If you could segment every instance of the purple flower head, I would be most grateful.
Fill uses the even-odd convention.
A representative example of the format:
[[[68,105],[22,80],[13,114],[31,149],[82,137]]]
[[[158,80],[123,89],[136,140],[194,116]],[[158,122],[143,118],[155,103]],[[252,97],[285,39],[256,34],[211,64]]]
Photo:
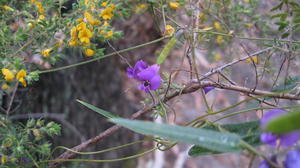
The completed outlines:
[[[141,90],[143,90],[147,93],[151,90],[155,90],[159,88],[161,82],[161,78],[159,74],[158,73],[160,67],[158,66],[160,65],[155,64],[143,70],[137,74],[137,79],[141,81],[142,82],[139,86],[140,91]]]
[[[284,162],[284,167],[287,168],[300,168],[300,151],[296,149],[289,151],[286,156],[286,160]]]
[[[139,80],[138,77],[138,73],[139,73],[148,67],[149,65],[145,62],[141,60],[139,62],[138,60],[133,68],[127,68],[127,75],[129,78],[133,78]]]
[[[212,86],[206,86],[208,87],[204,87],[203,89],[205,93],[206,94],[212,90],[216,88]]]
[[[300,130],[296,130],[291,132],[279,135],[276,135],[272,133],[267,132],[260,135],[260,139],[263,143],[268,144],[275,147],[276,145],[276,141],[279,140],[281,146],[291,146],[295,144],[299,139],[300,141]],[[276,118],[287,114],[287,112],[281,109],[274,109],[267,111],[262,118],[260,122],[260,125],[263,129],[267,124],[267,123]]]

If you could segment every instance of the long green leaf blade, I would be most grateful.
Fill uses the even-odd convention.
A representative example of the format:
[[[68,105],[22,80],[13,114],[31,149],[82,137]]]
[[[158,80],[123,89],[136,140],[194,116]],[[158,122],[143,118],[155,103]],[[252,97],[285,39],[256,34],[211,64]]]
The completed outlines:
[[[249,122],[233,124],[226,124],[219,126],[222,128],[228,131],[228,132],[236,134],[240,136],[244,141],[253,146],[257,146],[261,144],[260,139],[260,133],[261,133],[259,125],[259,121],[251,121]],[[198,145],[194,145],[189,151],[188,153],[189,155],[194,157],[202,155],[215,154],[219,154],[223,152],[220,152],[208,149]],[[203,128],[208,129],[218,131],[218,127],[208,126]],[[239,151],[238,149],[237,152]]]
[[[111,119],[109,118],[114,118],[119,117],[119,116],[106,111],[96,107],[92,105],[87,103],[80,100],[77,100],[77,102],[78,102],[90,109],[105,117]]]
[[[289,113],[289,114],[276,118],[270,121],[266,126],[266,130],[267,132],[271,132],[277,134],[281,134],[290,132],[296,130],[300,130],[300,123],[299,125],[300,117],[300,110],[297,110],[297,111]]]
[[[240,147],[240,143],[241,139],[238,135],[234,134],[226,133],[222,133],[215,131],[198,128],[185,127],[179,126],[174,126],[163,124],[157,124],[149,122],[133,120],[129,120],[117,118],[114,118],[110,120],[117,124],[125,127],[139,133],[148,135],[157,136],[168,139],[173,140],[177,142],[180,142],[199,145],[208,149],[220,152],[229,152],[238,150]]]

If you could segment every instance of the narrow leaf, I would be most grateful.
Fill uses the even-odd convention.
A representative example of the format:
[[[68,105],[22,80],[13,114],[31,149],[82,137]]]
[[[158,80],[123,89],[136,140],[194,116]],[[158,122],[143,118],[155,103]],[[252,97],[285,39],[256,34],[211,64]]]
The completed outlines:
[[[157,124],[149,122],[133,120],[129,120],[116,118],[111,119],[111,121],[117,124],[125,127],[139,133],[148,135],[157,136],[175,141],[180,142],[191,144],[195,144],[217,152],[229,152],[236,151],[240,149],[240,142],[241,138],[238,135],[229,133],[222,133],[215,131],[204,129],[178,126],[174,126],[163,124]]]
[[[165,46],[157,59],[157,64],[162,64],[165,60],[167,56],[168,56],[170,52],[174,47],[177,41],[176,35],[175,37],[174,35],[171,39]]]
[[[77,102],[78,102],[90,109],[100,114],[105,117],[111,119],[109,118],[114,118],[119,117],[119,116],[106,111],[96,107],[92,105],[87,103],[80,100],[77,100]]]
[[[259,122],[257,121],[252,121],[250,122],[241,123],[235,124],[229,124],[221,125],[222,128],[230,132],[230,133],[234,133],[240,136],[244,141],[253,146],[257,146],[261,144],[260,139],[259,140],[260,133]],[[207,149],[198,145],[194,145],[189,151],[188,153],[189,155],[194,157],[202,155],[215,154],[219,154],[223,152],[221,152],[216,151]],[[217,128],[212,126],[204,127],[204,128],[209,129],[211,129],[216,131],[219,129]],[[239,151],[238,149],[237,152]]]

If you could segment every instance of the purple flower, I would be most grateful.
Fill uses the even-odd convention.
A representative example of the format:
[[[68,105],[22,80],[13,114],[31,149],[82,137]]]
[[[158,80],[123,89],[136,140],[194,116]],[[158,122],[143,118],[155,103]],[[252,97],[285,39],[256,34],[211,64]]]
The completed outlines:
[[[139,85],[139,89],[142,90],[143,90],[147,93],[151,90],[155,90],[159,88],[161,81],[160,75],[158,73],[160,67],[156,64],[155,64],[143,70],[137,74],[138,78],[142,83]]]
[[[216,88],[212,86],[206,86],[208,87],[204,87],[203,89],[205,93],[206,94],[212,90]]]
[[[300,151],[296,149],[289,151],[286,156],[286,161],[285,159],[284,164],[285,168],[300,168]]]
[[[300,130],[296,130],[291,132],[279,135],[278,135],[271,133],[268,132],[264,133],[261,134],[260,139],[262,142],[270,145],[275,147],[276,145],[276,141],[279,140],[281,146],[291,146],[295,144],[299,139],[300,141]],[[283,115],[287,114],[287,112],[281,109],[273,109],[268,111],[267,111],[262,118],[260,122],[261,127],[264,128],[268,122],[269,122],[274,119]]]
[[[141,60],[139,62],[138,60],[133,68],[127,68],[127,75],[129,78],[133,78],[139,80],[138,77],[138,75],[137,74],[147,68],[149,65],[145,62]]]
[[[161,78],[158,72],[160,68],[157,64],[149,66],[147,63],[141,60],[135,64],[134,68],[127,68],[127,74],[129,78],[133,78],[141,82],[141,83],[138,88],[141,90],[143,90],[147,93],[151,91],[149,90],[155,90],[159,88],[161,82]]]

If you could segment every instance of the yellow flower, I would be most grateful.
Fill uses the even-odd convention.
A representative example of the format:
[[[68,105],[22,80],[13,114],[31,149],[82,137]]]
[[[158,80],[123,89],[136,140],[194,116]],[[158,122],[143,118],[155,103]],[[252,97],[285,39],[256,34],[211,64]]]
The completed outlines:
[[[78,43],[77,39],[72,39],[69,43],[70,46],[76,46]]]
[[[105,20],[111,20],[112,16],[113,18],[113,13],[112,13],[115,6],[112,4],[111,7],[109,7],[105,9],[101,12],[99,16],[101,17]]]
[[[222,36],[220,35],[219,34],[216,38],[216,43],[218,44],[222,44],[224,41]]]
[[[19,80],[20,84],[21,82],[23,86],[26,87],[27,85],[25,78],[20,78]]]
[[[168,35],[173,35],[175,31],[175,29],[170,25],[166,25],[165,28],[165,34]]]
[[[1,88],[4,90],[9,88],[9,85],[5,83],[1,85],[3,86]]]
[[[95,19],[93,19],[93,17],[89,12],[85,12],[84,15],[88,23],[92,25],[97,25],[101,23],[99,20]]]
[[[36,1],[37,0],[29,0],[31,1],[29,2],[34,4]]]
[[[176,9],[180,8],[180,4],[176,2],[169,2],[169,6],[174,9]]]
[[[3,155],[2,155],[1,159],[1,163],[4,164],[8,161],[8,157]]]
[[[249,0],[244,0],[245,3],[249,3]]]
[[[42,50],[41,53],[44,57],[49,57],[50,55],[50,51],[51,53],[52,49],[44,49],[46,50]]]
[[[108,3],[106,0],[105,2],[101,3],[102,8],[103,7],[106,7]]]
[[[13,72],[6,68],[2,68],[2,74],[3,74],[6,81],[12,81],[13,80],[15,76]]]
[[[17,73],[16,78],[18,80],[22,78],[26,77],[26,75],[27,75],[25,70],[23,69],[22,69]]]
[[[41,14],[45,14],[45,9],[43,7],[39,7],[41,8],[38,8],[38,12]]]
[[[41,2],[35,2],[35,4],[38,8],[42,8],[43,7]]]
[[[147,5],[143,4],[139,4],[139,6],[138,4],[135,10],[136,13],[139,13],[143,11],[143,10],[147,8]]]
[[[259,58],[257,56],[253,56],[251,60],[251,58],[247,58],[245,61],[248,63],[252,63],[252,61],[256,64],[260,63],[259,62]]]
[[[88,56],[93,56],[95,52],[93,52],[95,51],[89,48],[87,49],[85,49],[85,55]]]
[[[45,16],[44,15],[40,15],[39,18],[39,20],[44,20],[45,18]]]
[[[220,22],[214,22],[214,26],[216,30],[221,31],[222,31],[222,28]]]
[[[113,11],[115,8],[115,4],[111,4],[110,7]]]
[[[78,31],[86,29],[86,23],[82,22],[81,23],[76,26],[76,27]]]
[[[217,53],[214,57],[215,61],[220,61],[222,59],[222,55],[219,53]]]
[[[93,35],[91,31],[90,30],[86,28],[86,29],[81,30],[78,35],[78,37],[81,43],[83,43],[83,46],[89,46],[90,44],[90,39]]]
[[[107,33],[105,36],[105,38],[112,38],[113,36],[113,31],[111,30],[108,32]]]

